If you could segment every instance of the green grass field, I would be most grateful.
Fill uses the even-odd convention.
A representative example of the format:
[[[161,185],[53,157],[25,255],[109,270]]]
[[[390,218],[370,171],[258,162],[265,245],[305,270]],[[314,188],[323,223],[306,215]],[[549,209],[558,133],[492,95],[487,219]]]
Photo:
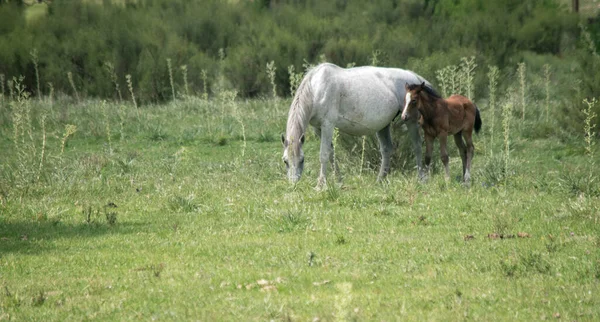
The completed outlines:
[[[4,97],[0,111],[0,320],[28,321],[105,320],[196,320],[257,321],[274,320],[311,321],[350,320],[539,320],[591,321],[600,319],[600,172],[586,153],[583,134],[564,134],[560,129],[533,118],[521,124],[520,116],[513,117],[509,166],[500,157],[503,141],[499,114],[492,145],[488,111],[482,110],[484,132],[476,137],[472,188],[464,188],[456,178],[447,183],[437,170],[425,184],[418,181],[411,165],[395,170],[386,183],[376,184],[376,168],[360,171],[359,152],[348,149],[339,153],[344,183],[320,192],[314,190],[318,173],[318,139],[309,135],[305,149],[307,170],[296,188],[286,182],[279,136],[284,129],[289,100],[253,100],[224,103],[193,98],[156,106],[142,106],[137,112],[133,106],[89,100],[78,104],[65,97],[53,103],[29,101],[30,111],[15,132],[15,103],[7,104]],[[461,170],[455,147],[451,150],[451,174],[454,179]],[[66,124],[76,125],[77,131],[66,139],[63,153],[61,149]],[[43,150],[41,115],[45,115],[46,146]],[[42,149],[45,157],[39,172]]]

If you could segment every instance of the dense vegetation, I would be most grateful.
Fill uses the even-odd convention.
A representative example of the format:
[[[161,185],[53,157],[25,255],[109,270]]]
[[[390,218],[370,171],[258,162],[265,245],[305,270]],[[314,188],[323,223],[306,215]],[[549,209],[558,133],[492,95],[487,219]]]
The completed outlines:
[[[222,70],[226,84],[238,90],[243,97],[265,94],[270,90],[265,69],[266,62],[274,61],[277,69],[276,82],[279,95],[289,95],[288,66],[293,65],[300,72],[304,62],[315,63],[323,59],[342,66],[372,64],[372,53],[378,53],[379,65],[413,68],[433,81],[435,71],[458,61],[460,57],[476,55],[479,66],[496,65],[510,75],[518,62],[528,59],[540,66],[549,62],[555,70],[568,71],[570,81],[581,79],[584,96],[599,94],[600,77],[590,71],[600,68],[587,43],[580,41],[579,17],[560,2],[552,0],[500,0],[496,1],[474,0],[457,1],[445,0],[370,1],[354,0],[322,1],[314,0],[206,1],[162,0],[129,1],[56,1],[28,6],[17,0],[0,3],[0,71],[8,78],[24,74],[27,88],[35,89],[35,71],[30,52],[37,49],[42,92],[49,93],[47,82],[52,82],[56,90],[71,93],[71,87],[65,73],[71,71],[76,85],[87,96],[116,97],[107,63],[112,65],[119,82],[124,86],[126,74],[130,74],[142,102],[167,100],[171,96],[167,72],[167,58],[172,59],[176,79],[181,79],[180,65],[187,65],[191,89],[196,93],[203,90],[202,70],[206,70],[210,89]],[[600,47],[599,27],[582,18],[583,26],[590,30],[596,53]]]
[[[535,319],[600,320],[600,181],[598,137],[599,91],[598,26],[582,20],[554,1],[473,0],[375,1],[233,1],[125,0],[49,1],[39,4],[0,0],[0,72],[4,77],[0,103],[0,320],[301,320],[530,320]],[[287,184],[279,141],[290,103],[287,66],[294,65],[297,72],[323,59],[344,66],[370,64],[410,67],[434,82],[440,91],[463,93],[476,98],[484,126],[476,137],[472,184],[468,189],[457,180],[461,162],[455,147],[449,144],[451,180],[444,181],[436,154],[430,180],[419,182],[403,124],[394,122],[393,172],[386,182],[375,183],[379,154],[375,138],[336,136],[335,147],[344,185],[331,184],[323,191],[313,190],[319,169],[319,140],[310,132],[305,140],[305,175],[297,186]],[[203,69],[209,87],[204,91]]]

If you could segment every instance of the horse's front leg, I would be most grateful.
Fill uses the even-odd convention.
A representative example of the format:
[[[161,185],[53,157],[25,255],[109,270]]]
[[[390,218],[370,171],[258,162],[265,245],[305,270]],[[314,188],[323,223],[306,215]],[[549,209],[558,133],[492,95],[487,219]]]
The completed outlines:
[[[449,158],[447,150],[447,133],[440,133],[439,135],[440,149],[440,153],[441,159],[445,169],[445,179],[448,181],[450,177],[449,170]]]
[[[413,149],[416,159],[417,168],[419,180],[423,180],[425,178],[425,174],[423,170],[422,161],[422,148],[421,137],[419,131],[418,117],[413,119],[409,120],[406,124],[410,138],[412,143]]]
[[[430,174],[430,167],[433,149],[433,145],[434,137],[425,133],[425,141],[426,145],[425,158],[425,167],[426,175],[429,176]]]
[[[474,154],[474,147],[472,139],[472,132],[466,132],[466,130],[463,134],[464,140],[465,138],[466,148],[466,165],[465,169],[464,180],[465,184],[469,185],[470,183],[470,170]]]
[[[380,171],[378,176],[377,181],[380,181],[386,177],[390,171],[390,157],[393,150],[393,146],[392,141],[390,130],[390,125],[377,132],[377,137],[379,141],[381,156],[382,157]]]
[[[333,146],[332,142],[333,138],[333,125],[325,123],[321,127],[320,158],[321,167],[316,189],[321,190],[325,185],[326,187],[327,164],[333,156]]]

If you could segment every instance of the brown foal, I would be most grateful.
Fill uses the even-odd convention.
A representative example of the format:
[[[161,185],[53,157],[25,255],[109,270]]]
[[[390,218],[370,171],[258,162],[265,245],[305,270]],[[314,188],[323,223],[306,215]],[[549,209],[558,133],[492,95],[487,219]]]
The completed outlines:
[[[421,115],[420,123],[424,131],[426,146],[425,164],[427,171],[430,165],[434,139],[439,137],[441,159],[444,165],[446,179],[449,179],[449,159],[447,149],[447,135],[453,135],[461,156],[463,166],[462,179],[467,185],[470,181],[470,168],[474,153],[472,138],[473,128],[478,133],[482,125],[479,111],[475,104],[466,97],[459,95],[453,95],[447,99],[443,99],[433,90],[423,83],[419,84],[405,85],[406,92],[405,105],[402,115],[403,120],[407,119],[413,109],[417,108]]]

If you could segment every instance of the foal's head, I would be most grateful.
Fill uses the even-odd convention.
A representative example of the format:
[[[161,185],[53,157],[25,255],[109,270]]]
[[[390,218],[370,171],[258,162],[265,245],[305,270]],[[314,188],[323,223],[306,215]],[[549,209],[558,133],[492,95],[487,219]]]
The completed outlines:
[[[405,99],[405,104],[401,118],[405,121],[412,115],[414,109],[418,109],[420,103],[422,104],[421,100],[422,96],[421,93],[426,86],[424,82],[420,84],[413,84],[409,85],[407,82],[405,85],[406,94]]]
[[[286,166],[288,179],[291,183],[295,183],[299,181],[303,171],[304,163],[304,154],[302,149],[305,139],[304,134],[301,134],[299,138],[291,136],[290,135],[287,139],[283,134],[281,138],[284,149],[282,159]]]

